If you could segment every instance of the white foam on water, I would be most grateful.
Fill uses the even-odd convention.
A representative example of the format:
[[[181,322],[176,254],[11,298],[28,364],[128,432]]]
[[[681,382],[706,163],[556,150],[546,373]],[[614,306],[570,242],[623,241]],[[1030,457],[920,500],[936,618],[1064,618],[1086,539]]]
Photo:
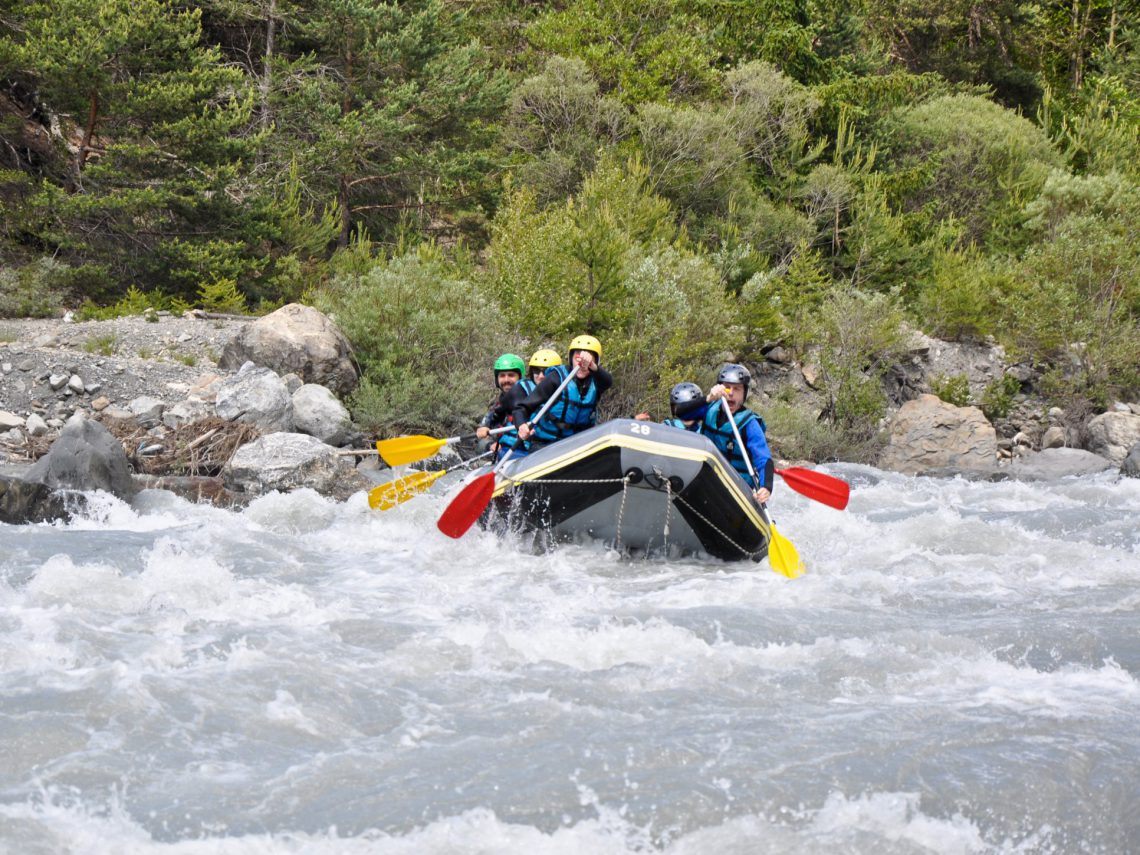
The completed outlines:
[[[1127,728],[1140,704],[1136,617],[1140,617],[1140,559],[1126,520],[1140,518],[1140,485],[1096,479],[1047,486],[910,479],[855,467],[852,507],[842,514],[782,489],[774,506],[778,526],[809,564],[808,575],[789,581],[761,564],[665,560],[631,563],[599,544],[564,546],[542,556],[476,527],[459,541],[434,528],[452,494],[432,491],[384,513],[371,512],[363,493],[339,504],[307,491],[265,496],[238,512],[196,506],[154,491],[132,506],[101,496],[83,518],[62,526],[0,527],[0,737],[19,762],[0,773],[0,847],[100,853],[479,852],[855,853],[1119,851],[1132,832],[1140,745]],[[1026,777],[1059,782],[1036,801],[1018,794]],[[896,755],[901,740],[915,756]]]

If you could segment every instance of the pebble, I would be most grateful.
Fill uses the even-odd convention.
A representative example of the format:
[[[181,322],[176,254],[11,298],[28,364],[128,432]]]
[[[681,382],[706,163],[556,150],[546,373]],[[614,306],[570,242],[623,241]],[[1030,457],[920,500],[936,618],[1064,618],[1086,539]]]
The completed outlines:
[[[68,381],[68,388],[73,392],[77,394],[83,393],[85,390],[85,384],[81,377],[76,374],[72,374]]]

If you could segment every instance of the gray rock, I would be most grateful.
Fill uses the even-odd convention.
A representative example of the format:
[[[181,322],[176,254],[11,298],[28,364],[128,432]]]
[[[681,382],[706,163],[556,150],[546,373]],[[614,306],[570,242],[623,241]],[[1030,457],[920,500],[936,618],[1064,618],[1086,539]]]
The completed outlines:
[[[304,381],[297,375],[293,373],[288,373],[282,376],[282,379],[291,395],[295,394],[304,384]]]
[[[140,424],[146,427],[152,426],[160,421],[166,405],[162,400],[149,396],[141,396],[131,400],[126,407],[138,420]]]
[[[1031,453],[1011,464],[1006,471],[1012,479],[1027,481],[1040,481],[1053,480],[1065,477],[1090,475],[1099,473],[1114,468],[1112,462],[1100,456],[1084,450],[1067,448],[1050,448],[1035,453]]]
[[[25,424],[25,419],[13,413],[4,411],[0,411],[0,430],[6,430],[14,428],[22,428]]]
[[[1066,440],[1066,433],[1064,429],[1058,426],[1051,426],[1042,434],[1041,445],[1042,449],[1055,448],[1059,448],[1064,447]]]
[[[348,411],[329,389],[317,384],[304,384],[292,396],[294,423],[297,431],[313,436],[330,445],[340,445],[352,429]]]
[[[25,481],[22,477],[0,473],[0,522],[16,525],[21,525],[69,518],[73,510],[83,506],[84,499],[59,492],[42,483]]]
[[[82,394],[85,390],[85,383],[78,375],[72,374],[69,379],[67,385],[70,390],[77,394]]]
[[[41,436],[47,433],[49,428],[45,420],[40,415],[32,413],[28,418],[25,427],[28,434],[33,437]]]
[[[81,491],[104,490],[124,499],[130,499],[136,492],[130,465],[119,441],[100,423],[77,416],[68,421],[47,453],[29,469],[24,480],[41,483],[53,489],[67,489]]]
[[[904,404],[890,424],[888,444],[882,453],[879,462],[881,468],[906,474],[990,473],[995,469],[998,452],[997,433],[977,407],[954,407],[933,395],[926,394]]]
[[[50,374],[48,378],[48,384],[53,391],[58,391],[64,387],[68,382],[70,378],[68,374]]]
[[[223,381],[218,387],[215,403],[215,409],[218,416],[226,420],[253,423],[263,435],[282,431],[289,432],[293,430],[293,403],[284,383],[273,370],[247,363],[237,374]]]
[[[218,364],[220,368],[235,369],[248,360],[282,374],[297,373],[305,382],[323,385],[342,396],[354,390],[358,380],[349,342],[327,316],[313,308],[299,304],[289,304],[243,328],[224,348]]]
[[[308,486],[323,494],[342,500],[352,494],[369,486],[369,482],[338,454],[335,449],[306,434],[273,432],[239,448],[223,468],[222,477],[225,488],[234,492],[258,495],[276,490],[284,492]]]
[[[1087,445],[1089,450],[1104,457],[1118,465],[1122,464],[1129,452],[1140,440],[1140,416],[1127,412],[1109,412],[1098,415],[1089,421],[1087,428],[1089,438]]]
[[[1120,470],[1122,474],[1128,477],[1140,478],[1140,443],[1137,443],[1130,451],[1121,466]]]
[[[183,425],[207,418],[214,414],[213,406],[203,401],[189,399],[178,403],[164,411],[162,415],[162,422],[167,428],[176,429]]]

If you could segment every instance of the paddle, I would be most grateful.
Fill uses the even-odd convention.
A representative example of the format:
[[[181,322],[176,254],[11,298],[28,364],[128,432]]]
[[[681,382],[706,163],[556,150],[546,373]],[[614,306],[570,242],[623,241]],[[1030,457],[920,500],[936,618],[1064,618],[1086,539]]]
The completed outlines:
[[[386,511],[427,490],[437,479],[457,469],[463,468],[495,452],[491,450],[444,470],[424,471],[415,472],[403,477],[398,478],[373,488],[368,495],[368,502],[372,509]]]
[[[770,536],[768,554],[770,564],[774,570],[789,578],[796,578],[804,573],[806,569],[795,547],[788,539],[778,532],[773,522],[769,520]],[[720,398],[722,407],[733,432],[735,440],[745,462],[754,486],[758,485],[759,481],[752,463],[747,447],[744,443],[726,399]]]
[[[786,469],[776,469],[775,471],[791,489],[814,500],[839,510],[845,509],[848,503],[851,488],[845,481],[825,474],[798,467],[791,467]]]
[[[476,478],[464,487],[444,511],[437,523],[438,529],[447,536],[458,539],[463,536],[479,517],[490,502],[494,492],[496,475],[511,457],[516,448],[512,448],[490,472]],[[572,368],[557,389],[547,400],[539,411],[527,424],[532,425],[540,421],[576,375],[576,369]]]
[[[398,466],[431,457],[446,445],[477,439],[475,433],[442,439],[422,435],[404,436],[378,441],[376,445],[378,452],[389,466]],[[513,425],[503,427],[490,431],[490,436],[495,436],[515,429]]]

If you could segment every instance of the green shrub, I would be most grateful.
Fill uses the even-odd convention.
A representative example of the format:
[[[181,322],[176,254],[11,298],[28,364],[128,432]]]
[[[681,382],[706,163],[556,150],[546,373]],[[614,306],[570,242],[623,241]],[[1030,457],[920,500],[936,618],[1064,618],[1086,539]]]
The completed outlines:
[[[941,375],[933,377],[930,382],[932,393],[945,402],[960,407],[964,407],[970,404],[971,400],[969,381],[966,374],[946,376]]]
[[[350,401],[355,421],[367,430],[389,434],[423,432],[431,433],[470,430],[494,397],[490,366],[496,354],[517,348],[519,341],[509,337],[499,308],[475,288],[463,270],[445,260],[437,249],[424,245],[390,261],[378,261],[364,274],[340,274],[314,295],[314,305],[331,316],[351,342],[363,372],[362,383]]]
[[[1008,374],[986,385],[982,395],[981,408],[986,417],[991,421],[1008,416],[1012,408],[1016,396],[1020,391],[1020,384],[1017,379]]]
[[[83,344],[83,348],[86,352],[106,356],[110,356],[114,354],[120,342],[119,337],[113,333],[89,337]]]
[[[836,423],[791,402],[775,400],[763,409],[762,415],[766,423],[768,440],[774,454],[781,458],[791,460],[864,462],[873,463],[883,440],[877,435],[861,438],[855,437]]]
[[[0,317],[15,318],[46,318],[60,315],[71,294],[76,279],[75,270],[67,265],[49,258],[44,258],[18,269],[6,268],[0,270]]]
[[[207,311],[225,314],[248,314],[248,307],[244,296],[237,288],[236,281],[230,278],[218,278],[200,285],[197,294],[200,306]]]
[[[829,294],[807,327],[810,340],[818,350],[819,368],[819,386],[827,397],[825,416],[844,431],[852,442],[870,442],[877,435],[879,422],[886,412],[887,402],[882,383],[883,376],[905,351],[906,345],[902,314],[893,295],[868,294],[853,289]]]
[[[89,299],[84,301],[77,313],[78,320],[109,320],[122,317],[149,316],[154,315],[157,321],[156,311],[165,308],[166,298],[157,290],[145,292],[131,285],[123,296],[112,305],[101,307]]]
[[[923,177],[920,183],[904,195],[908,210],[929,209],[937,219],[956,219],[964,225],[967,240],[1000,247],[1022,242],[1023,204],[1036,196],[1050,171],[1063,161],[1042,130],[1030,121],[988,99],[974,95],[958,94],[939,97],[919,105],[900,108],[884,126],[884,137],[897,170],[915,170]]]

